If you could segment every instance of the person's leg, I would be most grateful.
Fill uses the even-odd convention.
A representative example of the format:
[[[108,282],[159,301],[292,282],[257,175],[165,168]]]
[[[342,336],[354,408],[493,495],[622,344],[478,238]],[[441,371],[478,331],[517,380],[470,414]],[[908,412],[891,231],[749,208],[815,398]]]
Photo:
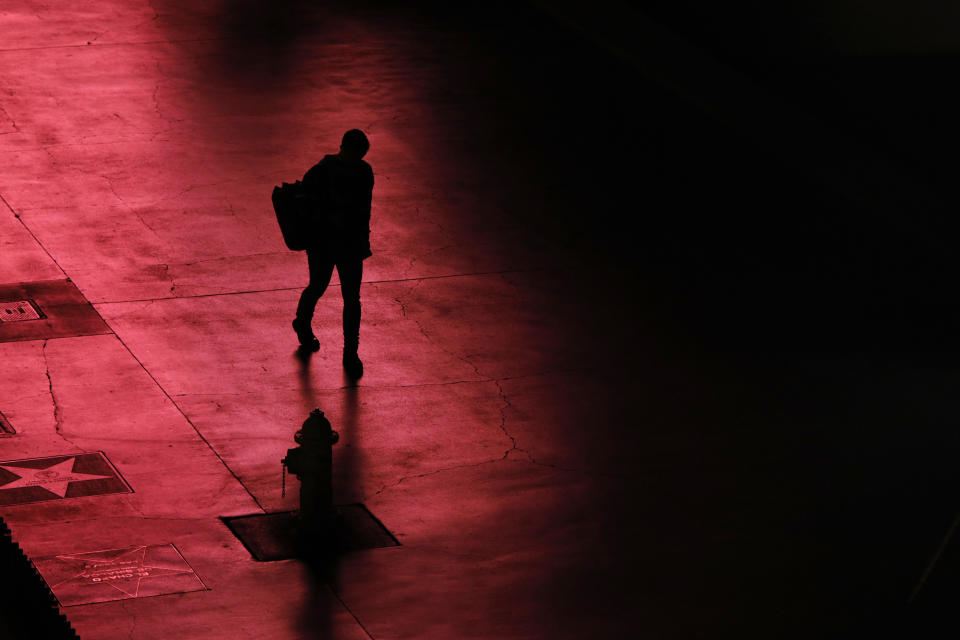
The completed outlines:
[[[311,323],[316,305],[328,286],[333,272],[334,262],[321,251],[307,250],[309,274],[309,283],[302,293],[299,301],[293,326],[302,345],[307,346],[315,350],[319,348],[319,344],[312,332]]]
[[[360,377],[362,373],[362,363],[357,355],[359,340],[359,334],[361,315],[360,290],[362,279],[362,259],[337,261],[337,269],[341,284],[341,292],[343,300],[343,324],[344,344],[343,361],[348,373],[354,377]]]

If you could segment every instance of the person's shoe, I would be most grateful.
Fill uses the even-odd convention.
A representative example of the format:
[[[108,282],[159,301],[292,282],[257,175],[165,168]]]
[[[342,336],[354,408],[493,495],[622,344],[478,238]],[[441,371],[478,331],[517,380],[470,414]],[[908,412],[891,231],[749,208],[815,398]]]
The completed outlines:
[[[307,351],[318,351],[320,347],[319,341],[313,333],[309,321],[303,321],[296,317],[291,324],[296,333],[302,350]]]
[[[363,364],[356,352],[344,352],[343,357],[343,367],[350,378],[357,379],[363,376]]]

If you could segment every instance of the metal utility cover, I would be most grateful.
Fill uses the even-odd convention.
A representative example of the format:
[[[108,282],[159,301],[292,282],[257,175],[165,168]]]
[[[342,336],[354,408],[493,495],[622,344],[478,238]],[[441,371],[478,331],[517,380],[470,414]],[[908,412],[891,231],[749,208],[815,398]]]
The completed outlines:
[[[132,491],[103,453],[91,453],[6,461],[0,461],[0,506],[115,493],[131,493]]]
[[[269,561],[298,557],[296,536],[297,512],[282,512],[277,513],[222,518],[225,523],[257,560]],[[394,546],[399,546],[399,542],[379,520],[361,503],[336,506],[337,517],[333,524],[329,546],[329,551],[337,553]]]
[[[73,336],[107,334],[112,332],[90,303],[70,280],[51,280],[0,285],[0,321],[0,342],[21,341]],[[36,313],[36,318],[23,304],[28,302]],[[12,321],[16,317],[21,321]]]
[[[173,544],[140,546],[85,553],[57,555],[32,560],[62,606],[70,606],[168,594],[206,590],[207,588]]]
[[[45,317],[35,303],[31,300],[18,300],[16,301],[0,301],[0,322],[16,322],[34,320],[38,320]]]

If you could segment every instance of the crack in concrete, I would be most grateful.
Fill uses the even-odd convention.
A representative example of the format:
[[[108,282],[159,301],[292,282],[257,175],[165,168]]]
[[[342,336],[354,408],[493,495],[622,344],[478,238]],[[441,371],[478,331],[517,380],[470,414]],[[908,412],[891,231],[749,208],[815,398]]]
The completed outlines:
[[[90,40],[87,41],[86,45],[91,45],[95,42],[100,38],[106,34],[111,30],[106,30],[98,34]]]
[[[154,15],[150,20],[140,24],[145,24],[149,22],[154,22],[158,20],[161,16],[160,11],[156,7],[153,0],[148,0],[147,3]]]
[[[455,353],[436,343],[417,319],[408,315],[406,305],[400,297],[396,296],[392,299],[400,305],[402,316],[414,322],[423,336],[432,344],[451,356],[467,364],[483,382],[493,382],[497,387],[499,396],[501,400],[499,428],[510,441],[511,445],[503,454],[502,459],[507,459],[513,451],[523,453],[530,462],[536,462],[532,455],[527,450],[520,447],[517,440],[509,431],[507,427],[507,410],[512,406],[506,395],[500,380],[484,375],[475,363],[466,356]],[[418,280],[408,293],[421,284],[423,280]]]
[[[152,101],[154,106],[154,110],[157,115],[160,119],[168,122],[168,124],[171,124],[166,118],[161,111],[159,102],[158,95],[161,85],[159,81],[155,85],[152,94]],[[157,66],[159,71],[159,61],[157,61]]]
[[[497,386],[499,396],[502,402],[499,410],[501,417],[501,421],[499,427],[506,437],[511,441],[512,445],[503,455],[503,459],[507,459],[513,451],[525,454],[529,462],[536,462],[530,452],[523,448],[519,447],[517,439],[507,430],[507,410],[512,408],[512,404],[507,397],[500,380],[492,379],[491,381]]]
[[[452,244],[447,244],[422,254],[411,257],[406,269],[406,274],[408,274],[412,271],[415,264],[429,256],[439,252],[457,246]]]
[[[63,427],[62,410],[57,400],[52,379],[49,361],[46,351],[49,340],[44,340],[41,351],[44,363],[45,373],[48,383],[49,394],[53,410],[53,414],[55,426],[55,433],[67,442],[76,447],[77,445],[63,434]]]
[[[382,495],[386,490],[394,488],[405,482],[435,475],[446,472],[483,466],[490,464],[508,461],[523,464],[530,464],[558,471],[581,474],[593,477],[597,475],[620,478],[627,478],[629,474],[603,473],[585,469],[565,467],[554,464],[535,461],[525,450],[517,449],[528,454],[528,459],[509,459],[505,456],[474,463],[468,463],[435,469],[427,472],[402,477],[395,482],[381,486],[371,497]]]
[[[122,599],[120,603],[121,608],[130,620],[130,626],[127,632],[129,639],[133,640],[138,621],[137,614],[126,607],[130,603],[130,599]]]
[[[174,293],[177,285],[174,278],[170,273],[169,266],[167,263],[158,263],[158,266],[162,268],[164,277],[170,282],[170,287],[169,292]]]
[[[505,458],[496,458],[474,463],[469,463],[436,469],[425,473],[401,477],[400,479],[393,483],[384,485],[372,495],[381,495],[385,490],[393,488],[407,481],[426,477],[438,474],[443,472],[475,467],[503,461]]]
[[[120,203],[141,222],[141,224],[153,234],[161,244],[165,243],[158,233],[152,226],[148,224],[138,210],[128,203],[124,198],[119,195],[111,178],[104,174],[98,174],[90,172],[85,172],[81,170],[81,172],[91,175],[96,175],[105,181],[118,202]]]
[[[248,254],[234,255],[230,255],[184,263],[180,263],[180,266],[188,267],[211,262],[217,262],[255,257],[274,256],[286,256],[291,253],[288,251],[275,251],[271,252],[265,252]]]
[[[0,113],[8,120],[10,124],[13,128],[13,131],[5,132],[0,134],[1,135],[5,135],[13,133],[21,132],[16,122],[2,106],[0,106]]]
[[[442,232],[446,233],[445,227],[434,219],[429,218],[421,212],[421,207],[415,207],[415,214],[419,217],[426,222],[435,226]],[[439,195],[435,192],[431,192],[430,197],[436,199]]]
[[[60,144],[49,144],[47,145],[42,145],[40,148],[48,158],[50,162],[50,167],[54,169],[59,169],[59,161],[54,154],[52,148]]]
[[[151,97],[153,104],[155,113],[160,120],[166,123],[167,127],[152,133],[150,140],[155,141],[159,136],[174,129],[175,125],[183,120],[176,118],[164,114],[161,108],[159,97],[159,93],[163,83],[162,79],[158,79],[155,84]],[[160,59],[155,61],[157,73],[161,78],[167,78],[168,76],[162,69]]]
[[[161,245],[165,244],[164,240],[154,228],[148,223],[138,210],[131,205],[117,192],[112,180],[109,176],[102,174],[91,174],[89,175],[96,175],[105,181],[116,199],[129,213],[133,214],[146,229],[151,232]],[[171,284],[169,291],[173,293],[177,285],[176,281],[170,273],[169,265],[166,263],[158,263],[157,265],[162,271],[163,275]]]
[[[60,408],[56,398],[51,376],[49,362],[46,352],[49,340],[44,340],[41,350],[44,362],[45,369],[45,373],[48,383],[49,393],[53,409],[53,413],[55,424],[55,430],[58,435],[62,435],[62,420]]]

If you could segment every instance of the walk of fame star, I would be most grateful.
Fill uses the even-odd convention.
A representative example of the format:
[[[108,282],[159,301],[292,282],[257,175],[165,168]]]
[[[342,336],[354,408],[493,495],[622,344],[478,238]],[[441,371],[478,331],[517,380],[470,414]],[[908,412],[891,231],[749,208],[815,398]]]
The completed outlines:
[[[66,460],[45,468],[39,469],[16,466],[8,466],[0,465],[0,469],[3,469],[18,476],[18,478],[0,486],[0,491],[30,487],[40,487],[62,498],[66,496],[67,489],[70,483],[80,481],[103,479],[109,479],[113,477],[100,475],[72,472],[76,457],[71,457]]]
[[[33,558],[34,564],[63,606],[83,604],[205,590],[205,586],[173,544],[160,545],[144,545],[119,549]]]
[[[180,574],[194,574],[189,567],[175,568],[152,565],[146,561],[147,546],[141,546],[109,558],[97,558],[95,554],[62,555],[55,557],[61,562],[75,566],[78,572],[74,575],[52,586],[53,590],[68,582],[78,581],[90,584],[102,584],[115,589],[127,597],[135,598],[139,596],[142,581],[146,578]]]

